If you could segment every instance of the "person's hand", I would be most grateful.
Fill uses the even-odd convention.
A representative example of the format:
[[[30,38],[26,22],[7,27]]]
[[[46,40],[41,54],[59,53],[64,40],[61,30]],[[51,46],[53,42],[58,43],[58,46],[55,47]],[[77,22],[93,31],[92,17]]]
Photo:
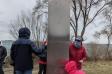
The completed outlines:
[[[45,43],[46,47],[48,44],[47,40]]]
[[[32,58],[35,58],[36,56],[33,52],[32,54]]]
[[[41,41],[42,45],[43,45],[47,46],[48,42],[47,41],[43,41],[42,43]]]
[[[78,62],[82,63],[85,61],[81,60]]]

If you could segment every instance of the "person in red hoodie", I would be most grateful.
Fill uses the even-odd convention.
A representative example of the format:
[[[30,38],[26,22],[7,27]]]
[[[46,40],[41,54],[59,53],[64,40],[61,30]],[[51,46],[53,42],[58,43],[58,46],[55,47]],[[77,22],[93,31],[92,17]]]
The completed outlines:
[[[86,52],[84,47],[82,43],[82,38],[78,36],[78,37],[75,38],[75,41],[70,44],[69,49],[69,61],[75,61],[76,63],[77,69],[81,70],[80,69],[82,68],[82,64],[86,58]]]

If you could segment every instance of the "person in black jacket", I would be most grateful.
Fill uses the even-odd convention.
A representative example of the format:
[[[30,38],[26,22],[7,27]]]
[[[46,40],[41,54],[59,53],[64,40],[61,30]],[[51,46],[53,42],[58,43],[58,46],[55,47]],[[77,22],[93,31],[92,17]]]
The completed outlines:
[[[3,67],[4,60],[7,55],[7,51],[5,47],[1,45],[1,40],[0,42],[0,74],[4,74]]]
[[[15,41],[12,45],[11,50],[11,54],[10,55],[13,62],[14,67],[16,74],[32,74],[33,65],[32,54],[33,53],[37,54],[35,55],[39,55],[43,52],[41,51],[46,47],[42,46],[41,48],[37,48],[34,42],[33,42],[29,39],[30,37],[30,30],[29,29],[25,27],[26,28],[21,28],[19,31],[19,36],[18,40]]]

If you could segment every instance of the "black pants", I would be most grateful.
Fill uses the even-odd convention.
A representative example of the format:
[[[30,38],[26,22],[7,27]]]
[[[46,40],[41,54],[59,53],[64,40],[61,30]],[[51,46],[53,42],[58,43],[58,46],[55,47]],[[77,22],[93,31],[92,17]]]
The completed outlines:
[[[1,66],[0,69],[0,74],[4,74],[3,68]]]
[[[46,74],[46,64],[39,64],[39,70],[38,74]]]
[[[14,66],[13,74],[16,74],[16,71]]]

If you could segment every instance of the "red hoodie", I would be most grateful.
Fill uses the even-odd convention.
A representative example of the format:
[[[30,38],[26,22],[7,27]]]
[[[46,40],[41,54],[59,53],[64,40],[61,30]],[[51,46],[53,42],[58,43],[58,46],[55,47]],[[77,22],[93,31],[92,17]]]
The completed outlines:
[[[86,73],[82,70],[77,70],[76,66],[76,62],[72,61],[70,61],[66,63],[65,68],[65,69],[68,74],[84,74]]]
[[[80,62],[78,61],[82,60],[85,60],[86,58],[86,52],[84,47],[82,45],[81,48],[76,48],[72,42],[69,47],[69,60],[71,61],[75,61],[77,66],[77,69],[81,69],[82,66]]]

